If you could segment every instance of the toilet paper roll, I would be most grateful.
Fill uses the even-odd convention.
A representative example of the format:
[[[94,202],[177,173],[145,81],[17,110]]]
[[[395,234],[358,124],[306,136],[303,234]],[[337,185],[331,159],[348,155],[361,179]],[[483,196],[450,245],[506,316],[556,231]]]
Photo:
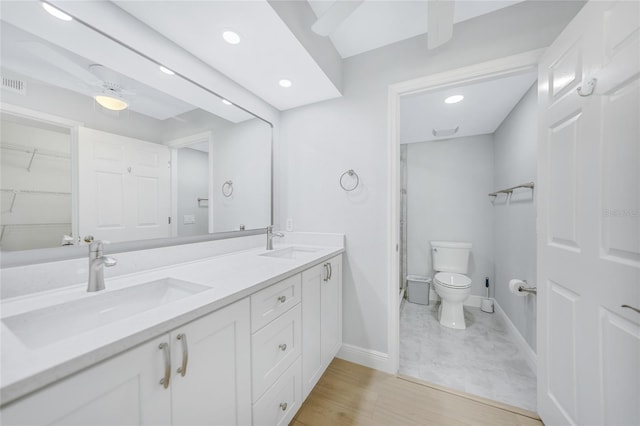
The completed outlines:
[[[526,288],[526,284],[523,280],[517,279],[511,279],[508,285],[510,292],[518,296],[525,296],[528,294],[525,292],[521,292],[517,290],[521,286],[525,286]]]

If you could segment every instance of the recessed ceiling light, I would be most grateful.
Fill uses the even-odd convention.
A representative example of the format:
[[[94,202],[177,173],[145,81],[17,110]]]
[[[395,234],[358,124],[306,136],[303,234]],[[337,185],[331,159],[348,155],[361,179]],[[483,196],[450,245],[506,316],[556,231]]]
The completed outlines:
[[[50,14],[55,17],[62,20],[67,21],[71,21],[73,18],[69,15],[63,12],[47,3],[42,3],[43,8]]]
[[[236,32],[228,30],[224,31],[222,35],[224,40],[228,43],[234,45],[239,44],[241,40],[239,35]]]
[[[122,98],[107,94],[95,94],[94,97],[95,101],[103,107],[110,110],[115,111],[120,111],[124,110],[128,107],[128,103]]]
[[[163,66],[159,66],[160,70],[164,73],[168,75],[175,75],[175,72]]]
[[[222,103],[226,105],[231,105],[233,104],[229,101],[225,99],[222,99]]]
[[[286,79],[282,79],[279,81],[279,85],[282,87],[288,88],[292,86],[292,82],[290,80]]]
[[[444,101],[445,103],[450,104],[458,103],[464,99],[464,96],[462,95],[452,95],[454,96],[447,97]]]

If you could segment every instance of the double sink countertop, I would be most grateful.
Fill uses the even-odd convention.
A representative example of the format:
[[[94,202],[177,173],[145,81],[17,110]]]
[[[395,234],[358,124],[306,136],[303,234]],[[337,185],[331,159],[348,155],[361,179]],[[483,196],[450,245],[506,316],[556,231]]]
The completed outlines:
[[[212,312],[343,252],[345,247],[325,247],[297,244],[276,246],[273,251],[256,248],[106,279],[106,290],[87,294],[85,283],[4,300],[1,305],[2,318],[0,330],[2,341],[0,396],[3,405],[9,402]]]

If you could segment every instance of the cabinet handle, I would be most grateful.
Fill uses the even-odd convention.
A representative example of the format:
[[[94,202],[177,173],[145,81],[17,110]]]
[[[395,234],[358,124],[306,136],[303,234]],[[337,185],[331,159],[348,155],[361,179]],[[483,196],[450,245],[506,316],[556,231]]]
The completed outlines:
[[[278,298],[277,300],[281,303],[285,303],[286,299],[286,295],[285,297],[284,295],[279,297]]]
[[[279,347],[279,349],[283,350],[281,351],[286,351],[287,347],[287,345],[285,344],[280,344]]]
[[[164,389],[168,388],[170,382],[171,372],[171,367],[170,350],[169,343],[164,342],[159,345],[159,349],[163,351],[164,359],[164,377],[160,380],[160,384],[163,385]]]
[[[325,278],[324,276],[323,281],[327,282],[329,279],[329,271],[328,264],[326,263],[322,266],[324,266],[325,272]]]
[[[186,373],[188,360],[188,347],[186,334],[182,333],[181,333],[177,335],[177,339],[181,341],[182,347],[182,365],[177,370],[178,374],[179,372],[183,378],[184,377]]]
[[[282,411],[286,411],[286,410],[288,406],[289,405],[285,402],[281,402],[283,403],[279,403],[281,404],[279,405]]]
[[[332,276],[332,265],[329,261],[328,265],[329,269],[329,275],[328,280],[331,280]]]

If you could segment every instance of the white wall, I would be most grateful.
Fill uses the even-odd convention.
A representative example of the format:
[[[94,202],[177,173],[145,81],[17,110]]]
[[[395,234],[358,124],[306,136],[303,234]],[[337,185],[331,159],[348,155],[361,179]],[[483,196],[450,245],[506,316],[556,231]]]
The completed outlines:
[[[261,120],[254,119],[236,125],[213,135],[213,149],[211,153],[213,176],[213,198],[209,204],[213,212],[213,232],[220,232],[238,230],[241,224],[247,229],[264,228],[270,224],[271,162],[271,134],[269,126]],[[222,187],[227,180],[233,181],[233,193],[228,197],[223,196]]]
[[[530,285],[536,285],[536,208],[535,191],[521,189],[515,191],[508,201],[504,195],[499,196],[494,203],[493,212],[495,244],[495,279],[493,289],[494,297],[532,349],[536,350],[536,296],[517,297],[508,291],[507,283],[512,278],[526,279]],[[496,190],[513,186],[530,181],[536,182],[537,170],[537,87],[535,83],[504,121],[494,134],[494,161],[495,165],[494,186]]]
[[[198,198],[208,198],[209,162],[208,153],[189,148],[182,148],[177,151],[178,162],[177,177],[177,193],[178,208],[177,213],[178,236],[185,236],[202,235],[208,233],[208,202],[204,201],[198,204]],[[184,224],[184,215],[193,215],[195,218],[195,223],[189,224]]]
[[[427,36],[420,36],[344,60],[343,98],[285,111],[281,116],[279,185],[282,190],[280,224],[292,217],[295,230],[345,233],[347,253],[344,262],[343,342],[368,350],[388,353],[387,306],[388,248],[391,243],[387,238],[387,220],[391,208],[389,202],[387,156],[387,89],[390,84],[547,46],[577,12],[583,3],[563,2],[527,2],[455,25],[453,40],[443,47],[430,51],[427,47]],[[338,185],[339,175],[349,168],[354,168],[361,178],[360,188],[352,193],[345,193]]]
[[[25,121],[18,123],[12,120],[8,121],[4,115],[0,124],[2,144],[4,148],[10,147],[23,148],[22,152],[2,148],[0,171],[1,188],[9,190],[61,192],[66,194],[23,193],[15,195],[15,200],[12,212],[10,210],[14,195],[5,191],[1,193],[1,207],[2,213],[0,223],[3,228],[0,246],[3,250],[25,250],[60,246],[63,235],[71,235],[71,218],[72,210],[71,187],[71,139],[68,130],[45,126],[38,127]],[[34,155],[30,171],[28,168],[34,148],[42,153]]]
[[[433,276],[432,262],[429,241],[465,241],[473,244],[467,276],[472,279],[472,295],[485,296],[485,276],[493,280],[494,257],[493,240],[493,209],[487,194],[493,190],[493,135],[480,135],[432,142],[413,143],[407,145],[408,191],[408,239],[408,273]]]

